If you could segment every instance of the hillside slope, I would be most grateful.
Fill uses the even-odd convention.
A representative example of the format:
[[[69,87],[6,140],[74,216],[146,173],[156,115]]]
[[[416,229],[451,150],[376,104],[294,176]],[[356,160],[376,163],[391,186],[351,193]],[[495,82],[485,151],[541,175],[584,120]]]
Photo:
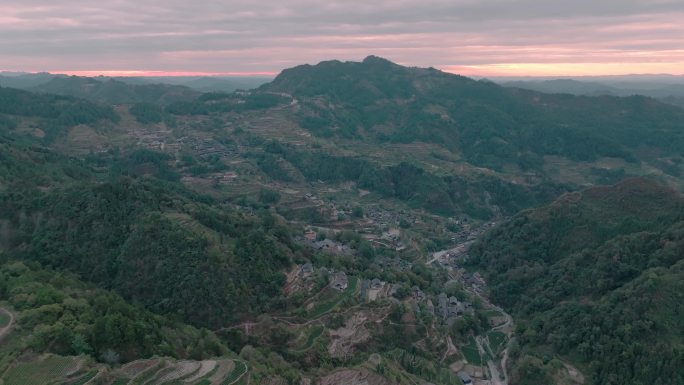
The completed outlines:
[[[301,124],[315,134],[322,137],[335,136],[387,142],[403,143],[420,141],[440,144],[453,151],[461,152],[470,163],[500,170],[505,164],[515,164],[524,169],[541,169],[544,156],[557,155],[576,161],[589,161],[604,157],[615,157],[633,161],[641,160],[645,151],[652,150],[668,155],[681,156],[684,145],[684,110],[641,96],[622,98],[606,96],[596,97],[545,94],[537,92],[503,87],[487,81],[478,81],[432,69],[403,67],[373,55],[360,62],[327,61],[314,66],[306,65],[285,70],[272,82],[260,89],[291,94],[302,101]]]
[[[668,188],[646,179],[631,179],[610,187],[599,187],[565,195],[549,206],[523,212],[494,230],[471,248],[471,262],[487,271],[494,301],[512,310],[519,324],[518,333],[523,350],[517,358],[519,384],[545,383],[531,381],[530,370],[542,371],[549,360],[537,359],[551,351],[582,365],[591,376],[591,384],[637,384],[653,382],[676,384],[684,383],[681,368],[684,363],[684,310],[681,306],[684,296],[684,198]]]
[[[55,77],[45,83],[30,88],[29,91],[71,96],[93,101],[115,104],[132,103],[142,103],[140,102],[166,104],[174,102],[192,100],[201,93],[186,87],[178,85],[160,84],[129,84],[122,81],[111,79],[100,79],[84,77],[70,76],[68,77]]]
[[[75,276],[18,262],[5,262],[6,256],[0,254],[0,304],[7,303],[18,316],[17,327],[6,337],[0,350],[0,374],[7,364],[28,348],[37,353],[48,352],[64,355],[91,355],[98,358],[110,352],[112,363],[123,362],[155,355],[165,355],[183,358],[191,357],[198,359],[224,354],[227,350],[213,334],[168,319],[127,303],[120,296],[82,282]]]
[[[0,225],[0,250],[4,250],[9,258],[38,262],[43,265],[76,273],[86,280],[115,291],[128,300],[134,301],[157,313],[177,315],[187,322],[203,326],[222,326],[246,313],[258,313],[278,304],[284,278],[283,272],[297,251],[290,239],[289,229],[267,211],[252,215],[222,204],[207,196],[190,192],[178,181],[179,177],[169,166],[169,159],[162,154],[144,150],[112,156],[93,156],[85,160],[66,157],[42,146],[39,140],[5,129],[6,139],[0,143]]]

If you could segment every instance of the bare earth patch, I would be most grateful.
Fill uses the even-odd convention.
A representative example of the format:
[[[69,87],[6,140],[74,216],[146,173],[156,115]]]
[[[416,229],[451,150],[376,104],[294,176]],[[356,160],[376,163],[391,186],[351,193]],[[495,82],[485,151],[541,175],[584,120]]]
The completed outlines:
[[[219,366],[216,372],[211,377],[209,380],[212,385],[220,385],[225,377],[233,370],[235,365],[232,360],[222,360],[217,362],[218,366]]]
[[[184,380],[187,382],[192,382],[201,378],[205,376],[212,371],[216,367],[217,363],[215,360],[205,360],[200,363],[201,365],[199,370],[193,375]]]
[[[567,370],[569,378],[578,384],[584,384],[585,379],[583,375],[579,370],[572,366],[566,363],[564,363],[564,365]]]
[[[364,370],[344,369],[330,374],[320,379],[319,385],[390,385],[393,383],[377,374]]]
[[[199,370],[201,366],[200,362],[196,361],[179,361],[173,365],[173,370],[166,373],[166,374],[159,378],[158,383],[162,383],[174,380],[179,379],[190,374]]]
[[[368,316],[363,312],[358,312],[346,321],[344,326],[338,329],[329,331],[332,340],[328,348],[328,351],[331,356],[339,358],[348,356],[352,354],[354,350],[354,346],[369,339],[370,337],[370,332],[362,325],[368,320]]]
[[[118,372],[128,378],[133,378],[149,368],[159,363],[159,359],[151,359],[147,360],[140,360],[131,362],[121,367]]]
[[[0,340],[1,342],[5,335],[9,334],[13,326],[14,322],[14,315],[9,311],[3,308],[0,308],[0,314],[4,320],[3,324],[0,328]]]

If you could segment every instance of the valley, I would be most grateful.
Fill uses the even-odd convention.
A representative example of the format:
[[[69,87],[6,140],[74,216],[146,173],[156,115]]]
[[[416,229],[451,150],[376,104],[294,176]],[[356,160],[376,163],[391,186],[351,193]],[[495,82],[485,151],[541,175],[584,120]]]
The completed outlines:
[[[429,69],[403,67],[376,56],[360,62],[328,62],[285,70],[271,82],[249,91],[201,92],[180,86],[143,87],[99,79],[62,78],[49,82],[55,95],[0,88],[0,376],[0,384],[217,384],[402,384],[557,385],[629,383],[621,374],[679,385],[682,358],[681,273],[684,110],[643,97],[599,97],[554,95],[503,87]]]

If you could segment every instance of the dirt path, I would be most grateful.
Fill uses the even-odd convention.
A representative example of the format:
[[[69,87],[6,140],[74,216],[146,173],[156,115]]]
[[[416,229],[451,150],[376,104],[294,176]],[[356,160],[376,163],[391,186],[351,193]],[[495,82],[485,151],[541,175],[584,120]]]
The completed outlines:
[[[0,308],[0,314],[2,314],[6,315],[9,319],[8,323],[2,328],[0,328],[0,341],[2,341],[6,335],[10,332],[14,324],[15,320],[14,314],[8,310],[4,308]]]
[[[446,339],[447,345],[447,350],[446,350],[444,355],[441,360],[441,362],[445,361],[447,357],[448,357],[456,353],[457,351],[456,347],[455,347],[451,338],[448,334]]]
[[[501,360],[501,364],[502,372],[504,376],[504,380],[506,384],[509,382],[509,379],[507,371],[507,366],[508,354],[510,343],[513,339],[509,339],[509,342],[503,352],[503,356]]]
[[[481,356],[486,359],[490,375],[490,385],[507,385],[507,381],[502,381],[496,363],[490,359],[484,348],[485,343],[483,343],[484,338],[481,336],[477,336],[475,340],[479,352]]]
[[[513,318],[501,308],[491,303],[488,298],[485,297],[478,292],[469,288],[466,288],[467,291],[480,299],[483,303],[485,307],[498,311],[503,315],[506,321],[502,324],[492,328],[491,331],[500,331],[506,334],[508,340],[502,354],[502,358],[497,366],[495,361],[491,360],[487,360],[487,365],[489,368],[491,376],[491,385],[508,385],[509,378],[507,371],[508,351],[513,339],[513,333],[514,325]],[[484,353],[483,345],[487,342],[483,342],[486,337],[486,334],[485,337],[481,336],[476,337],[476,343],[479,349],[483,349],[479,352]],[[499,376],[499,368],[501,373],[503,376]],[[487,357],[486,355],[482,357]]]
[[[95,383],[100,381],[100,378],[103,373],[104,373],[104,369],[100,368],[97,372],[95,376],[94,376],[83,385],[94,385]]]
[[[504,384],[508,384],[509,379],[507,370],[508,352],[512,342],[514,338],[513,335],[513,331],[514,325],[512,316],[511,316],[498,306],[492,305],[493,308],[503,314],[506,319],[505,323],[496,327],[492,328],[493,332],[498,330],[503,331],[506,335],[508,340],[504,349],[502,357],[500,364],[501,370],[504,377]]]
[[[247,376],[249,372],[249,368],[246,361],[238,360],[233,360],[237,368],[238,363],[239,364],[243,365],[244,371],[244,372],[233,381],[225,385],[232,385],[236,383],[242,379],[246,374]]]

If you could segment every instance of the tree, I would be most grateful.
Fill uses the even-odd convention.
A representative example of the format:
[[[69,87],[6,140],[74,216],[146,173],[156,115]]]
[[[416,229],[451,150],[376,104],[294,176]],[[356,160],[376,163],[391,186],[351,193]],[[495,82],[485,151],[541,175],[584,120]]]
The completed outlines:
[[[364,216],[364,212],[362,207],[360,206],[355,206],[352,211],[352,217],[357,218],[361,218]]]
[[[359,250],[359,255],[368,260],[372,260],[375,256],[375,252],[373,248],[369,242],[365,240],[360,241]]]
[[[86,337],[79,333],[74,335],[73,337],[71,346],[74,352],[78,355],[88,355],[92,353],[92,348],[88,342],[87,343]]]

